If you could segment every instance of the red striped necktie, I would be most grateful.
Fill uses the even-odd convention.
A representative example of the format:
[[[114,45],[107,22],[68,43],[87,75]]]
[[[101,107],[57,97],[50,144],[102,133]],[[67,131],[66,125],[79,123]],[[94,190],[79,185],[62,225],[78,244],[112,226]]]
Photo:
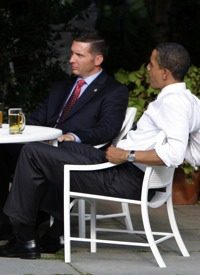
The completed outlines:
[[[79,81],[78,79],[76,86],[75,86],[73,91],[70,97],[64,107],[61,115],[59,121],[60,122],[64,121],[68,114],[72,108],[73,106],[76,102],[80,95],[80,92],[82,87],[85,83],[86,82],[82,79],[80,79]]]

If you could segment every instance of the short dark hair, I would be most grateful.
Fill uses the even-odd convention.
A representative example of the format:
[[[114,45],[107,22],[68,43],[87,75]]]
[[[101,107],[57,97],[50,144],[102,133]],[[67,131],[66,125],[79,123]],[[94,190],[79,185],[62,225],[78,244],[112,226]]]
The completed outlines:
[[[97,54],[102,54],[105,58],[108,52],[108,48],[105,41],[97,32],[93,31],[89,31],[87,32],[82,32],[77,35],[73,36],[73,41],[75,41],[89,43],[91,44],[91,52]]]
[[[159,65],[164,68],[168,69],[172,74],[175,80],[182,81],[183,81],[184,77],[188,70],[190,65],[190,58],[189,54],[185,48],[181,45],[177,43],[173,42],[165,42],[158,44],[155,49],[158,51],[158,58],[157,60]]]

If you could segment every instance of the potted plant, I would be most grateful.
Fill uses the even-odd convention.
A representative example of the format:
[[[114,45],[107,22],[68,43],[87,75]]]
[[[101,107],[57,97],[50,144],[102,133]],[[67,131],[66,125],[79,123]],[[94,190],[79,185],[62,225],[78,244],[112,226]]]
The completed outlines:
[[[194,204],[198,202],[200,190],[200,171],[197,169],[193,168],[190,164],[186,163],[175,169],[175,172],[173,182],[173,193],[172,191],[173,197],[173,203],[176,204]]]

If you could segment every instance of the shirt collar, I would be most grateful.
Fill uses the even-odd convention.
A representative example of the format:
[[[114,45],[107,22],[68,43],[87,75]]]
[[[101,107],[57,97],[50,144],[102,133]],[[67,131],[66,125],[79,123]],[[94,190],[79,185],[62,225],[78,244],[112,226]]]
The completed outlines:
[[[101,69],[100,71],[99,71],[96,73],[85,78],[84,79],[87,85],[91,85],[89,84],[94,81],[99,75],[102,71]],[[80,78],[77,79],[77,80],[78,81]]]
[[[175,83],[165,86],[158,95],[157,99],[158,98],[160,98],[166,95],[166,94],[173,93],[178,93],[182,91],[187,89],[186,86],[185,82],[178,82],[180,83]]]

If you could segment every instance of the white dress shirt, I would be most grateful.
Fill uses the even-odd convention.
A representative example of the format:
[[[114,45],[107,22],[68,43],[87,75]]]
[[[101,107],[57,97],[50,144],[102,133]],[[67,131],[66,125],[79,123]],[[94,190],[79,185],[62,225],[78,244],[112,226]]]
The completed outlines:
[[[80,94],[79,97],[83,94],[86,89],[99,75],[102,71],[101,69],[100,71],[99,71],[96,73],[85,78],[78,77],[70,93],[66,102],[67,102],[71,95],[74,89],[77,84],[77,83],[80,79],[84,79],[85,83],[81,88]]]
[[[163,88],[155,100],[149,104],[147,109],[138,121],[136,130],[132,130],[128,133],[126,138],[118,143],[116,146],[126,150],[146,150],[155,149],[158,155],[167,166],[178,166],[183,162],[188,142],[189,133],[193,132],[200,128],[200,106],[199,101],[186,87],[185,83],[174,83]],[[164,131],[167,139],[165,144],[156,146],[156,137],[160,131]]]

